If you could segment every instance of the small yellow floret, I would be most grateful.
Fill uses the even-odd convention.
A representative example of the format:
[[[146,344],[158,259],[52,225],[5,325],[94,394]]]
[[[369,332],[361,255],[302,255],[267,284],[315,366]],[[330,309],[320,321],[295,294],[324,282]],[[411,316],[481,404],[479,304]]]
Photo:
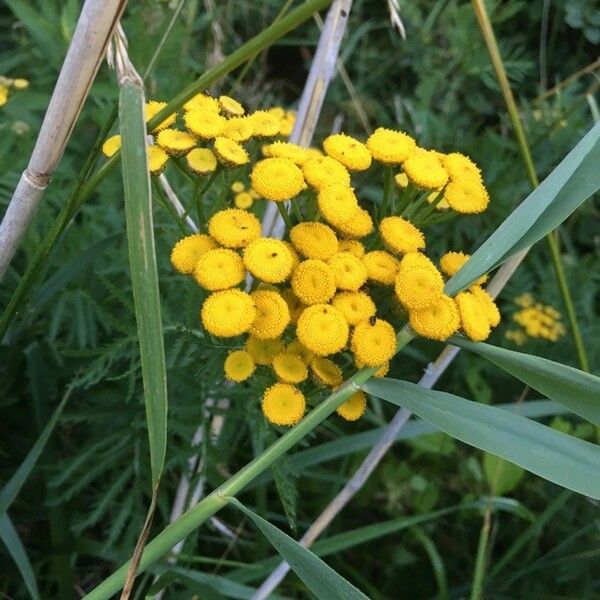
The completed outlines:
[[[350,187],[350,174],[344,165],[329,156],[315,156],[308,159],[303,163],[302,168],[306,181],[309,185],[318,190],[330,185],[336,184],[346,187]]]
[[[234,198],[234,204],[236,208],[241,209],[248,209],[253,206],[254,200],[253,196],[248,192],[243,191],[236,194]]]
[[[362,243],[357,240],[351,239],[347,239],[339,241],[339,252],[348,252],[352,253],[355,257],[362,258],[365,254],[365,249]]]
[[[247,340],[245,346],[246,350],[251,356],[257,365],[267,366],[271,364],[275,356],[284,351],[284,347],[280,339],[259,339],[250,335]]]
[[[296,296],[291,288],[286,288],[281,292],[282,296],[287,303],[290,314],[290,322],[295,325],[297,322],[300,315],[306,306]]]
[[[382,128],[378,128],[368,139],[366,145],[370,151],[374,159],[385,164],[399,164],[405,161],[416,149],[416,144],[414,139],[408,135],[400,131],[393,130]]]
[[[351,171],[362,171],[369,168],[371,164],[371,154],[368,148],[362,143],[350,136],[341,133],[329,136],[324,140],[323,145],[326,154],[340,162]]]
[[[435,340],[444,341],[456,332],[460,326],[460,319],[459,314],[453,299],[443,294],[426,307],[419,309],[411,309],[409,312],[411,326],[418,335]]]
[[[280,133],[281,126],[281,122],[278,118],[266,111],[256,111],[249,116],[250,121],[254,131],[254,135],[260,137],[274,137]]]
[[[309,154],[306,149],[296,144],[278,141],[271,144],[265,145],[262,148],[263,156],[275,158],[273,157],[285,158],[300,166],[309,158]]]
[[[306,365],[298,355],[286,352],[277,355],[274,359],[272,365],[274,371],[279,380],[286,383],[296,384],[305,380],[308,375],[308,370]]]
[[[409,182],[407,175],[403,172],[402,172],[400,173],[399,173],[394,176],[394,180],[397,186],[402,189],[406,188],[408,186]]]
[[[296,339],[288,344],[285,351],[288,353],[293,354],[301,358],[301,360],[308,366],[315,360],[315,356],[313,352],[304,347],[299,340]]]
[[[370,234],[373,230],[373,221],[368,211],[359,207],[357,212],[347,221],[336,223],[334,225],[341,234],[346,237],[356,239],[360,239]]]
[[[234,208],[220,211],[214,214],[209,221],[209,232],[212,237],[223,246],[231,248],[242,248],[246,246],[251,242],[258,239],[260,235],[261,227],[260,223],[256,216],[250,212]]]
[[[310,364],[311,370],[315,378],[319,384],[331,387],[336,387],[342,384],[343,380],[343,374],[341,368],[330,359],[322,357],[317,357]]]
[[[336,413],[346,420],[351,422],[359,419],[364,413],[366,409],[366,395],[361,391],[357,391],[347,400],[336,409]]]
[[[326,260],[332,257],[338,250],[338,241],[335,233],[331,228],[324,224],[317,222],[301,222],[290,229],[290,238],[292,243],[299,253],[308,258],[322,260]]]
[[[308,305],[321,304],[330,300],[336,292],[335,273],[333,269],[323,261],[313,259],[309,259],[301,262],[292,275],[291,286],[294,293],[303,303]]]
[[[213,147],[214,151],[221,163],[225,164],[226,166],[235,167],[243,165],[249,162],[249,156],[245,149],[237,142],[230,138],[218,136],[215,139]]]
[[[440,262],[440,267],[443,273],[450,277],[456,274],[464,265],[469,259],[471,255],[461,252],[448,252],[441,257]],[[487,280],[487,276],[483,275],[475,281],[475,285],[483,285]]]
[[[291,252],[284,242],[276,239],[268,238],[258,238],[251,243],[245,248],[243,257],[246,267],[254,277],[268,283],[280,283],[287,279],[291,274],[293,263],[293,258]]]
[[[275,201],[281,201],[288,200],[296,196],[304,188],[304,180],[302,172],[299,167],[289,160],[284,158],[267,158],[257,162],[251,172],[250,176],[252,187],[264,198]]]
[[[501,316],[498,308],[490,294],[479,285],[475,284],[469,290],[480,303],[483,309],[485,315],[491,327],[496,327],[500,322]]]
[[[167,102],[151,101],[146,102],[144,111],[145,117],[145,121],[148,122],[164,108],[167,106]],[[176,120],[176,115],[177,114],[173,113],[162,121],[159,125],[155,127],[153,131],[158,131],[174,124]]]
[[[13,87],[18,90],[23,90],[28,88],[29,86],[29,82],[27,79],[21,78],[15,78],[12,83]]]
[[[184,154],[196,146],[196,139],[190,134],[186,132],[170,128],[166,128],[159,132],[157,138],[157,143],[170,154],[175,155],[179,155]]]
[[[244,280],[245,274],[245,270],[243,262],[240,256],[233,250],[225,248],[218,248],[205,252],[197,261],[194,271],[194,276],[198,284],[206,290],[213,291],[224,290],[238,285]]]
[[[403,254],[414,252],[425,248],[425,239],[423,233],[410,222],[399,216],[390,216],[382,219],[379,226],[380,235],[387,248],[398,253]]]
[[[170,258],[173,267],[178,271],[184,274],[191,274],[193,271],[200,257],[205,253],[217,247],[216,242],[209,236],[205,234],[193,234],[180,239],[175,245],[172,250]]]
[[[297,326],[297,336],[301,343],[307,348],[319,356],[331,355],[343,349],[348,339],[349,327],[342,313],[332,306],[325,304],[318,304],[307,307],[300,315]]]
[[[354,193],[353,189],[343,184],[334,184],[323,188],[319,191],[317,199],[319,209],[324,218],[335,227],[339,227],[356,217],[359,210],[358,201]]]
[[[221,95],[218,100],[222,111],[226,114],[232,116],[241,116],[245,114],[245,110],[241,103],[230,97],[225,95]]]
[[[400,263],[395,284],[395,291],[399,300],[406,309],[420,309],[426,307],[443,294],[444,282],[442,276],[433,263],[425,255],[418,253],[411,253],[404,256]]]
[[[224,371],[227,379],[238,383],[247,380],[253,373],[255,369],[255,364],[251,355],[247,352],[243,350],[229,352],[224,364]]]
[[[485,211],[489,203],[489,196],[487,191],[483,184],[479,181],[474,179],[466,180],[452,181],[445,187],[444,194],[444,198],[450,207],[458,213],[469,214],[475,214]]]
[[[356,326],[352,335],[351,344],[352,351],[356,359],[367,366],[372,367],[377,367],[389,361],[394,355],[396,351],[396,337],[393,326],[386,321],[381,319],[369,319],[360,323]]]
[[[204,92],[200,92],[193,97],[183,105],[184,111],[203,110],[211,111],[216,113],[220,113],[220,105],[217,99]]]
[[[261,405],[262,411],[266,419],[272,424],[284,426],[291,426],[300,421],[304,414],[305,410],[305,400],[301,391],[297,388],[289,384],[281,383],[276,383],[265,391]]]
[[[230,189],[233,193],[240,193],[246,190],[246,186],[245,185],[242,181],[236,180],[231,184]]]
[[[367,293],[358,291],[359,292],[341,292],[335,295],[331,304],[343,314],[350,326],[354,326],[361,322],[370,318],[376,314],[376,307],[372,299]]]
[[[408,178],[416,185],[422,188],[430,190],[437,190],[445,185],[448,180],[448,175],[437,156],[433,153],[421,150],[413,154],[403,162],[403,167],[404,171]]]
[[[169,156],[160,146],[156,145],[152,145],[147,147],[147,151],[148,167],[150,172],[154,175],[159,175],[164,169],[169,158]]]
[[[473,179],[476,181],[481,181],[481,171],[473,161],[466,156],[459,153],[450,153],[441,157],[442,163],[451,181],[460,181],[469,179]]]
[[[461,326],[465,334],[473,341],[483,341],[489,337],[490,333],[490,324],[486,316],[484,308],[479,300],[470,292],[461,292],[454,298],[460,315]]]
[[[338,252],[329,259],[327,263],[334,271],[336,287],[341,290],[356,291],[366,282],[368,274],[367,269],[360,258],[358,258],[349,252]]]
[[[254,321],[256,314],[254,303],[250,295],[237,289],[213,292],[204,302],[201,311],[201,319],[205,329],[210,333],[219,337],[234,337],[248,331]]]
[[[367,270],[369,280],[385,285],[393,285],[395,281],[399,266],[398,260],[386,251],[376,250],[367,253],[363,256],[362,260]]]
[[[202,175],[206,175],[215,171],[217,166],[217,159],[214,153],[209,148],[195,148],[186,155],[186,160],[190,169],[196,173]]]
[[[250,331],[251,335],[259,339],[274,339],[279,337],[283,332],[290,321],[290,317],[288,307],[285,301],[277,291],[265,290],[262,290],[251,293],[251,297],[254,303],[256,310],[256,316],[251,326]]]
[[[386,376],[389,371],[390,364],[391,363],[387,362],[377,367],[372,367],[378,369],[373,373],[373,377],[380,378]],[[359,370],[367,366],[359,360],[354,357],[354,363]]]
[[[252,125],[248,117],[234,117],[227,120],[225,124],[221,135],[237,142],[244,142],[250,139],[254,132]]]
[[[110,137],[106,139],[102,146],[102,151],[105,156],[110,157],[114,155],[121,147],[121,136],[117,134]]]
[[[225,126],[226,120],[216,112],[209,110],[196,109],[188,111],[184,115],[184,121],[186,128],[199,138],[206,139],[211,139],[221,135]]]

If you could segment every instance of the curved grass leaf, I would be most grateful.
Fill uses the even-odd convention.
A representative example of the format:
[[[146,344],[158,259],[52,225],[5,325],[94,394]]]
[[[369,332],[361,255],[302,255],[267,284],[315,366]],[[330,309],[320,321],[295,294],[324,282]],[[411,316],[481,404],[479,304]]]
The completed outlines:
[[[166,448],[167,406],[167,384],[161,313],[153,225],[150,179],[147,163],[143,95],[139,86],[126,83],[121,86],[119,110],[120,130],[122,137],[122,165],[129,258],[139,343],[150,450],[152,476],[154,487],[159,482],[163,470]]]
[[[450,435],[466,443],[506,459],[542,477],[569,489],[600,500],[600,478],[596,475],[600,464],[600,447],[567,435],[520,416],[489,406],[470,401],[448,393],[425,389],[415,384],[398,380],[385,378],[369,381],[361,386],[364,391],[397,405],[405,407]]]
[[[537,356],[509,350],[483,343],[474,343],[462,337],[456,336],[451,339],[451,343],[476,353],[493,363],[550,399],[560,403],[576,414],[600,426],[600,378],[571,367]]]
[[[314,554],[264,519],[246,507],[234,498],[230,498],[231,502],[249,517],[286,561],[298,576],[317,597],[322,600],[364,600],[368,598]]]
[[[480,247],[457,273],[446,283],[445,290],[447,294],[454,295],[481,276],[503,263],[511,256],[535,243],[557,227],[587,199],[600,188],[600,124],[596,124],[577,145],[536,189],[523,201]]]

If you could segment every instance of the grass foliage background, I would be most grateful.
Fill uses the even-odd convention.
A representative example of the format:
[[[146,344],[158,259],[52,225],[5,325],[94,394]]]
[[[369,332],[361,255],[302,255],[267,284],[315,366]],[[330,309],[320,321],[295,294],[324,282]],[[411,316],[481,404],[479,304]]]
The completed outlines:
[[[6,482],[32,446],[68,386],[73,390],[54,436],[10,513],[34,566],[42,597],[74,597],[74,590],[89,590],[130,555],[143,522],[151,484],[132,291],[127,256],[122,184],[116,175],[105,179],[66,232],[0,348],[0,480]],[[463,597],[469,591],[482,515],[470,504],[488,496],[510,495],[511,510],[494,513],[487,598],[599,598],[597,507],[585,499],[509,466],[494,484],[498,462],[437,432],[395,445],[356,498],[327,531],[328,538],[348,531],[345,549],[328,555],[328,564],[374,599],[445,597]],[[344,130],[365,138],[364,119],[357,114],[356,102],[371,126],[401,127],[417,137],[421,145],[468,153],[481,165],[493,201],[487,213],[437,226],[427,233],[434,255],[452,249],[474,250],[530,190],[470,3],[456,0],[400,1],[400,13],[407,30],[406,42],[391,27],[385,1],[355,1],[340,55],[354,88],[351,95],[339,77],[332,83],[320,122],[319,139],[330,131],[334,119],[342,117]],[[198,333],[199,288],[170,269],[168,254],[180,233],[168,214],[157,205],[154,213],[170,404],[166,461],[155,520],[157,532],[168,522],[172,498],[191,457],[202,465],[208,490],[213,489],[275,439],[277,433],[265,424],[252,386],[227,389],[228,407],[205,400],[223,397],[222,364],[228,348]],[[520,103],[539,175],[544,177],[594,122],[585,93],[597,94],[599,80],[589,75],[540,100],[542,80],[549,88],[592,62],[598,54],[598,18],[593,16],[593,0],[488,2],[508,73]],[[30,88],[0,110],[0,213],[4,209],[28,158],[81,6],[76,0],[7,0],[0,10],[0,74],[30,79]],[[305,440],[306,448],[336,440],[350,448],[343,456],[299,469],[290,457],[272,469],[275,482],[253,487],[241,496],[245,504],[293,536],[304,530],[351,475],[366,451],[352,451],[353,436],[387,423],[394,410],[374,399],[365,418],[353,425],[330,417]],[[205,70],[220,53],[226,55],[270,23],[281,8],[280,2],[221,2],[209,13],[204,2],[189,0],[185,6],[147,83],[147,97],[165,101]],[[204,598],[232,597],[226,585],[255,586],[271,571],[260,567],[273,553],[264,538],[233,508],[218,514],[235,535],[232,540],[209,523],[187,539],[177,569],[161,565],[168,598],[189,598],[192,591]],[[103,64],[59,169],[17,256],[0,287],[0,308],[5,306],[30,257],[75,183],[79,168],[119,95],[114,74]],[[300,95],[319,30],[310,21],[257,58],[241,82],[238,71],[212,91],[233,94],[251,108],[275,104],[292,107]],[[585,204],[561,229],[563,257],[593,372],[600,372],[599,208],[597,198]],[[532,399],[519,382],[475,356],[462,352],[439,386],[442,390],[490,404]],[[537,245],[501,295],[504,323],[492,336],[491,343],[509,345],[503,336],[517,307],[510,300],[525,291],[563,310],[545,245]],[[145,0],[130,4],[123,22],[134,63],[143,73],[177,3]],[[415,382],[440,345],[419,340],[394,361],[390,375]],[[523,350],[576,366],[573,344],[567,335],[556,343],[530,342]],[[4,548],[0,552],[0,592],[14,598],[28,597],[24,585]],[[383,537],[362,541],[366,526],[422,515],[424,521],[405,529],[390,526]],[[554,417],[554,426],[593,441],[597,431],[573,417]],[[290,599],[307,597],[302,584],[291,574],[278,591]],[[192,191],[171,166],[167,175],[188,202]],[[210,422],[221,412],[228,414],[219,438],[211,437]],[[543,7],[549,5],[545,51],[540,54]],[[204,441],[195,449],[189,444],[198,425],[204,426]],[[434,512],[452,506],[464,506],[449,514]]]

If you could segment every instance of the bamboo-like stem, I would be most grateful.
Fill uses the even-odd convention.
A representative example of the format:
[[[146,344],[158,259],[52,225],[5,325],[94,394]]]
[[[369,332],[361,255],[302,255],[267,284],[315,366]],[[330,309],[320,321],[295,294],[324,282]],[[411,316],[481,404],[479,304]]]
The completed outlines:
[[[346,28],[347,20],[352,4],[352,0],[335,0],[330,7],[325,22],[298,107],[296,119],[292,133],[289,141],[305,147],[310,146],[328,87],[334,75],[341,42]],[[281,238],[284,232],[284,223],[275,204],[271,202],[267,205],[262,222],[263,235]]]
[[[37,208],[44,192],[61,159],[78,117],[100,65],[113,30],[126,5],[126,0],[85,0],[74,34],[59,75],[29,162],[19,181],[0,226],[0,281],[4,275]]]
[[[539,181],[526,135],[522,125],[520,116],[504,66],[495,35],[483,0],[472,0],[472,4],[497,77],[523,160],[525,164],[530,182],[533,188],[538,187]],[[546,237],[559,288],[567,314],[577,354],[580,367],[583,371],[589,372],[589,364],[571,295],[566,278],[560,254],[558,231],[554,230]]]
[[[488,560],[488,544],[491,527],[491,506],[485,511],[479,538],[474,574],[470,597],[470,600],[482,600],[484,597],[483,591],[486,568]]]

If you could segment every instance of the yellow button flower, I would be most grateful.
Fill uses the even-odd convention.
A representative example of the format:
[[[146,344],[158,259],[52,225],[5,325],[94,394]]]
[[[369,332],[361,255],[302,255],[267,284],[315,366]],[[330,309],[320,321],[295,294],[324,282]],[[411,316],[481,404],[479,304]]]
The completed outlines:
[[[351,171],[363,171],[370,167],[372,158],[369,149],[362,143],[350,136],[342,133],[328,136],[322,144],[327,155],[335,159]]]
[[[347,400],[336,409],[336,413],[346,420],[351,422],[359,419],[364,413],[366,409],[366,395],[361,391],[357,391]]]
[[[290,253],[292,257],[292,272],[294,271],[296,267],[300,264],[301,260],[301,258],[293,244],[291,242],[284,240],[284,243],[290,252]]]
[[[29,82],[27,79],[21,78],[15,78],[12,83],[14,88],[18,90],[23,90],[28,88],[29,86]]]
[[[337,230],[344,236],[348,238],[360,239],[370,234],[373,230],[373,221],[368,211],[364,209],[360,208],[349,220],[333,224]]]
[[[478,300],[491,327],[495,327],[500,323],[501,317],[499,310],[493,299],[488,292],[478,285],[473,285],[469,290],[477,300]]]
[[[285,158],[300,166],[309,158],[309,154],[306,149],[296,144],[287,142],[277,141],[276,142],[262,146],[262,152],[265,157],[272,157]]]
[[[332,305],[343,314],[349,325],[354,326],[363,321],[368,319],[376,314],[376,307],[370,296],[364,292],[359,291],[355,292],[341,292],[336,294],[332,300]]]
[[[338,250],[338,240],[333,230],[325,224],[307,221],[295,225],[290,231],[290,238],[293,245],[303,257],[321,260],[326,260],[332,257]]]
[[[161,147],[157,145],[152,145],[147,147],[147,151],[148,167],[150,172],[154,175],[159,175],[164,169],[169,158],[168,154]]]
[[[478,299],[470,292],[460,292],[455,298],[456,303],[460,316],[462,331],[472,340],[477,342],[483,341],[489,337],[490,333],[490,324],[485,314],[485,310]]]
[[[343,382],[343,374],[341,368],[330,359],[322,357],[317,357],[310,364],[311,371],[319,384],[331,387],[339,387]]]
[[[296,339],[289,343],[286,348],[286,352],[293,354],[301,358],[305,365],[310,365],[315,359],[315,354],[302,345],[300,341]]]
[[[206,139],[212,139],[221,135],[224,129],[226,121],[224,117],[213,111],[201,109],[194,109],[184,113],[184,121],[186,128],[199,138]]]
[[[186,132],[171,128],[166,128],[159,132],[156,139],[159,146],[160,146],[170,154],[175,155],[180,155],[185,154],[190,150],[196,146],[196,139],[190,134]]]
[[[295,325],[297,322],[300,315],[306,306],[306,305],[302,303],[298,297],[296,296],[291,288],[285,288],[281,293],[282,296],[287,303],[290,314],[290,322]]]
[[[398,260],[386,251],[376,250],[365,254],[362,259],[363,263],[367,269],[368,279],[377,283],[384,285],[393,285],[395,281],[399,266]]]
[[[205,234],[193,234],[180,239],[175,245],[171,253],[170,259],[174,268],[181,273],[188,274],[192,273],[199,259],[204,253],[217,247],[216,242],[209,236]]]
[[[389,371],[390,364],[391,363],[387,362],[383,364],[372,368],[378,369],[373,373],[373,377],[380,378],[386,376]],[[367,366],[362,362],[355,357],[354,358],[354,363],[357,368],[361,369]]]
[[[335,184],[346,187],[350,187],[350,174],[344,165],[333,158],[326,156],[313,156],[305,161],[302,166],[303,173],[307,183],[318,191],[327,186]]]
[[[102,146],[102,151],[105,156],[110,158],[112,156],[121,148],[121,136],[117,134],[110,137],[106,139]]]
[[[435,154],[424,150],[420,150],[410,156],[404,161],[403,166],[404,171],[410,181],[419,187],[431,190],[437,190],[444,186],[448,180],[448,174]]]
[[[403,132],[384,128],[377,128],[373,134],[368,138],[366,145],[370,151],[374,159],[385,164],[400,164],[406,160],[416,149],[416,144],[414,139]]]
[[[433,340],[444,341],[456,332],[460,326],[460,319],[459,314],[453,299],[443,294],[425,308],[417,309],[411,309],[409,313],[411,327],[419,335]]]
[[[225,95],[221,95],[218,100],[220,106],[222,111],[226,114],[230,116],[235,117],[244,115],[245,110],[241,103],[230,97]]]
[[[279,240],[270,238],[258,238],[247,246],[244,252],[243,259],[247,269],[255,277],[267,283],[280,283],[287,279],[290,275],[292,270],[293,260],[292,254],[285,243]]]
[[[468,157],[456,152],[441,156],[442,163],[449,176],[451,181],[457,181],[470,180],[481,181],[481,171],[473,161]]]
[[[272,424],[284,426],[292,426],[301,420],[305,411],[305,400],[301,391],[297,388],[289,384],[281,383],[276,383],[265,391],[261,405],[262,411],[266,419]]]
[[[289,311],[285,301],[278,292],[269,290],[262,290],[251,293],[251,297],[256,310],[256,315],[250,329],[251,335],[259,339],[274,339],[279,337],[283,332],[290,321]]]
[[[251,356],[257,365],[267,366],[272,364],[274,357],[286,350],[280,339],[260,339],[250,335],[246,342],[245,349]]]
[[[409,181],[407,176],[406,173],[402,172],[400,173],[399,173],[394,176],[394,180],[397,186],[402,189],[408,187]]]
[[[237,142],[232,139],[226,137],[216,136],[213,147],[214,151],[221,163],[225,164],[226,166],[235,167],[243,165],[249,162],[249,156],[245,149]]]
[[[433,263],[425,255],[418,253],[411,253],[404,256],[400,263],[395,284],[395,291],[399,300],[406,309],[420,309],[426,307],[443,294],[444,281],[441,275]]]
[[[277,355],[274,359],[272,365],[274,371],[279,380],[285,383],[297,384],[305,380],[308,375],[308,370],[306,365],[298,355],[285,352]]]
[[[348,252],[352,253],[355,257],[362,258],[365,254],[365,250],[364,246],[360,241],[353,239],[347,239],[339,241],[339,252]]]
[[[215,291],[227,289],[238,285],[244,280],[245,274],[245,268],[241,257],[234,250],[223,248],[217,248],[206,252],[198,259],[194,271],[194,276],[198,284],[205,289],[211,291]]]
[[[455,275],[464,265],[471,256],[462,252],[448,252],[441,257],[440,262],[440,267],[443,273],[449,276]],[[485,283],[488,278],[486,274],[476,280],[475,285],[481,285]]]
[[[444,198],[450,207],[458,213],[467,214],[474,214],[484,212],[489,204],[489,196],[487,191],[481,181],[471,180],[451,181],[446,187],[444,191]]]
[[[195,148],[186,155],[186,160],[190,169],[196,173],[202,175],[206,175],[215,171],[217,166],[217,159],[214,153],[209,148]]]
[[[163,102],[155,101],[151,100],[151,101],[146,102],[144,111],[145,117],[145,121],[148,122],[164,108],[167,106],[167,102]],[[173,113],[161,122],[153,131],[158,131],[164,128],[169,127],[175,123],[177,114]]]
[[[233,248],[243,248],[253,241],[258,239],[260,235],[261,227],[260,223],[256,216],[250,212],[234,208],[216,212],[209,220],[209,233],[217,242],[226,247]]]
[[[295,270],[292,276],[291,282],[291,286],[294,293],[303,303],[309,305],[325,303],[331,299],[336,291],[335,274],[332,268],[322,261],[313,259],[309,259],[302,262]]]
[[[205,110],[217,113],[220,113],[220,105],[218,100],[204,92],[200,92],[186,102],[183,106],[184,111],[201,110]]]
[[[403,254],[414,252],[425,248],[425,239],[423,234],[420,230],[407,220],[399,216],[390,216],[382,219],[379,226],[380,235],[387,248],[398,253]]]
[[[251,122],[248,117],[235,117],[227,120],[223,129],[222,134],[225,137],[237,142],[244,142],[250,139],[254,132]]]
[[[246,190],[246,186],[245,185],[242,181],[236,180],[231,184],[230,189],[233,193],[240,193]]]
[[[260,196],[273,201],[283,201],[288,200],[296,196],[304,188],[304,180],[302,172],[299,167],[289,160],[284,158],[268,158],[259,161],[255,164],[250,174],[250,178],[252,186]]]
[[[236,194],[234,198],[234,204],[236,208],[241,209],[248,209],[252,207],[254,203],[254,199],[250,193],[243,191]]]
[[[353,189],[343,184],[332,184],[320,190],[318,194],[317,199],[319,210],[325,219],[335,227],[337,227],[355,218],[359,209],[358,201],[354,193]]]
[[[219,337],[234,337],[248,331],[257,315],[251,295],[236,289],[213,292],[204,302],[201,311],[201,318],[204,328],[210,333]]]
[[[336,287],[341,290],[358,291],[361,286],[366,282],[368,274],[367,269],[361,260],[349,252],[338,252],[326,262],[332,269],[334,273]]]
[[[243,350],[229,352],[224,364],[224,371],[227,379],[238,383],[246,380],[252,375],[255,370],[255,364],[251,355],[247,352]]]
[[[377,367],[389,361],[394,355],[396,351],[396,337],[393,326],[386,321],[381,319],[370,319],[360,323],[356,326],[352,335],[351,344],[352,351],[356,359],[367,366],[372,367]]]
[[[249,118],[254,131],[254,135],[258,137],[274,137],[280,133],[281,126],[281,122],[278,118],[266,111],[259,110],[249,115]]]
[[[340,351],[345,347],[348,338],[349,330],[348,324],[342,313],[330,305],[322,304],[307,307],[300,316],[297,326],[297,336],[302,344],[317,355],[322,356],[330,355]]]

